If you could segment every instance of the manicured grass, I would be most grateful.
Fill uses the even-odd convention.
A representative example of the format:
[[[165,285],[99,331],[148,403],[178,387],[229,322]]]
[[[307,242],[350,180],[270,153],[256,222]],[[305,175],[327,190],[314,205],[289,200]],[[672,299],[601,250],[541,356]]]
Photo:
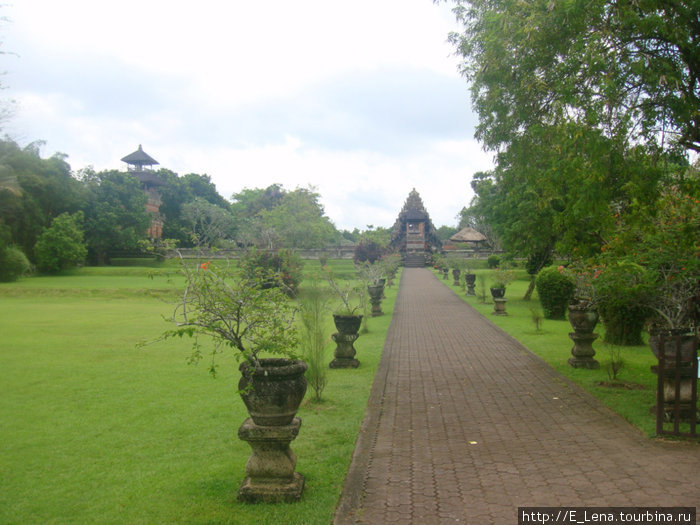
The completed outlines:
[[[369,330],[355,342],[361,366],[355,370],[328,370],[329,380],[322,403],[309,402],[311,390],[298,415],[303,421],[299,436],[291,445],[298,458],[296,470],[306,476],[306,486],[301,503],[246,505],[236,501],[236,490],[243,479],[250,448],[237,437],[237,429],[248,415],[236,391],[239,374],[232,355],[219,356],[219,376],[212,380],[205,365],[187,366],[191,340],[173,340],[137,347],[138,342],[153,340],[170,325],[161,318],[170,314],[170,305],[163,301],[179,286],[175,276],[147,277],[156,268],[129,268],[84,268],[69,276],[34,278],[0,286],[0,316],[3,334],[0,361],[0,523],[28,524],[33,523],[134,523],[329,524],[344,481],[393,310],[397,287],[387,290],[383,308],[386,315],[369,320]],[[331,361],[333,344],[328,342],[327,357]],[[330,312],[327,319],[329,334],[333,332]]]
[[[657,376],[650,371],[650,367],[656,364],[656,360],[648,346],[616,347],[603,342],[604,328],[600,321],[595,330],[599,337],[593,344],[597,359],[601,365],[600,370],[575,369],[567,363],[573,344],[568,334],[573,331],[568,320],[543,320],[538,332],[532,319],[532,310],[541,311],[536,290],[530,301],[523,300],[530,279],[523,269],[517,271],[518,278],[506,288],[507,316],[493,316],[493,303],[488,289],[490,270],[477,270],[477,296],[467,296],[461,286],[453,286],[452,275],[445,283],[489,320],[519,341],[560,373],[578,384],[647,435],[655,435],[655,415],[651,410],[656,403],[656,386]],[[619,348],[624,364],[617,381],[612,381],[607,372],[607,366],[610,361],[610,351]],[[479,297],[479,275],[486,278],[487,303],[482,302]]]

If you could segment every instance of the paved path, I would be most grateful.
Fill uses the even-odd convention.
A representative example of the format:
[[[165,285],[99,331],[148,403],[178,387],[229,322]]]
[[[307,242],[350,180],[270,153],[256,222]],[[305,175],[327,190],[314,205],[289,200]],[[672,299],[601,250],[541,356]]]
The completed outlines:
[[[516,524],[518,506],[696,506],[700,501],[700,444],[662,443],[648,439],[579,388],[573,385],[463,302],[427,269],[407,269],[403,272],[393,318],[363,424],[334,523],[398,524]]]

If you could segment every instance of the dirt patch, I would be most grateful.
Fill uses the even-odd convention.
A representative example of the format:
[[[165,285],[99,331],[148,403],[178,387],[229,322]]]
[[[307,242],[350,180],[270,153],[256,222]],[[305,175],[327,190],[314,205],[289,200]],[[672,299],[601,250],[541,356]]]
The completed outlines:
[[[628,390],[646,390],[647,386],[640,384],[632,382],[618,381],[600,381],[596,385],[605,388],[612,388]]]

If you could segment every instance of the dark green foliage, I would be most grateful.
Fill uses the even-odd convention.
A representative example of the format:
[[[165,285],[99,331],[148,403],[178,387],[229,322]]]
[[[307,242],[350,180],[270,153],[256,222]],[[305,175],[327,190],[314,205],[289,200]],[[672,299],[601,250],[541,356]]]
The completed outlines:
[[[303,278],[303,264],[298,254],[286,249],[282,249],[275,251],[268,251],[252,249],[241,260],[241,266],[245,275],[254,280],[262,272],[263,278],[268,286],[281,285],[289,295],[295,295]]]
[[[84,181],[89,192],[89,197],[85,207],[85,232],[89,253],[97,264],[106,263],[109,251],[120,250],[138,250],[138,242],[146,237],[146,232],[151,221],[151,217],[145,208],[147,198],[138,180],[130,174],[113,170],[96,173],[87,173]]]
[[[18,247],[12,246],[7,246],[0,249],[0,282],[8,282],[15,281],[30,270],[31,266],[26,256]]]
[[[547,319],[565,319],[568,304],[572,297],[574,291],[575,285],[572,279],[558,270],[557,267],[551,266],[541,270],[537,276],[536,281],[536,287],[543,310],[544,314]]]
[[[496,255],[490,255],[487,260],[488,268],[493,269],[498,267],[500,263],[500,257]]]
[[[64,155],[58,154],[43,160],[40,155],[40,143],[33,143],[23,148],[11,141],[0,141],[0,176],[6,180],[12,180],[12,184],[0,185],[0,219],[10,230],[12,243],[16,245],[33,261],[33,247],[38,237],[50,224],[53,218],[63,212],[73,213],[80,209],[85,193],[79,181],[72,176],[70,167],[66,161]]]
[[[527,259],[525,267],[529,275],[536,275],[542,269],[548,265],[550,265],[552,262],[551,250],[542,250],[535,252],[531,253]]]
[[[354,259],[356,263],[368,262],[373,263],[380,259],[383,255],[383,251],[380,245],[373,240],[362,239],[356,246],[354,254]]]
[[[653,289],[651,275],[644,267],[633,263],[624,262],[614,262],[604,268],[594,282],[597,304],[600,315],[605,327],[605,336],[604,341],[608,343],[628,346],[642,344],[642,330],[646,321],[651,314],[650,305],[650,298]]]
[[[83,262],[87,254],[87,249],[83,239],[84,235],[82,229],[83,213],[79,213],[72,215],[64,213],[56,217],[52,222],[51,227],[44,231],[39,238],[35,246],[35,253],[38,271],[45,273],[57,273],[67,268]]]

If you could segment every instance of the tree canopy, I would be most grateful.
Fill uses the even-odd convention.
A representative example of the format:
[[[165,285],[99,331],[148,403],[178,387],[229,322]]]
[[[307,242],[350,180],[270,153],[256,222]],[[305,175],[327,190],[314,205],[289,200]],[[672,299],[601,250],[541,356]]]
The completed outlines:
[[[547,250],[571,257],[598,255],[621,228],[643,221],[659,209],[659,197],[689,171],[688,151],[700,151],[698,59],[700,27],[696,11],[688,2],[639,0],[555,0],[454,0],[454,11],[464,30],[449,36],[463,58],[462,72],[470,83],[473,106],[479,118],[476,135],[486,149],[495,153],[496,167],[492,172],[476,174],[471,184],[476,196],[463,216],[489,225],[505,249],[531,259],[546,260]],[[687,183],[682,191],[698,192]]]

